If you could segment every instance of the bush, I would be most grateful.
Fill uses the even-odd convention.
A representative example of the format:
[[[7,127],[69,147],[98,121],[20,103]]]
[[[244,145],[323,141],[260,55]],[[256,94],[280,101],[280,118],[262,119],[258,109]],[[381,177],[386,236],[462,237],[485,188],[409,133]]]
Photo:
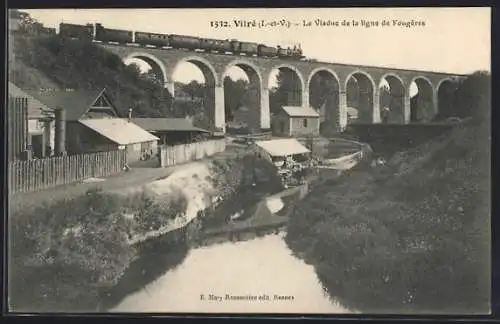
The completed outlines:
[[[128,196],[126,201],[123,206],[125,213],[128,213],[133,216],[135,226],[131,230],[136,234],[143,234],[154,230],[158,230],[164,226],[170,221],[183,215],[187,208],[187,198],[179,191],[172,193],[167,196],[163,195],[160,197],[152,193],[146,191],[142,191],[139,193]]]
[[[484,312],[489,310],[490,286],[490,248],[489,155],[489,144],[484,132],[487,122],[484,118],[482,123],[477,121],[457,127],[448,137],[443,136],[432,142],[395,156],[385,166],[374,169],[359,169],[345,174],[332,191],[331,185],[319,185],[293,210],[286,239],[292,250],[314,266],[322,283],[331,296],[346,306],[364,312],[438,313],[455,312]],[[488,107],[477,107],[484,111]]]
[[[15,84],[32,89],[46,88],[47,84],[30,79],[29,74],[24,73],[25,65],[35,69],[50,77],[60,88],[89,89],[95,90],[106,87],[113,94],[117,94],[114,100],[121,116],[126,116],[129,108],[133,108],[136,116],[155,117],[173,116],[171,109],[171,96],[161,85],[139,75],[133,67],[127,67],[116,54],[111,53],[91,42],[83,40],[67,39],[56,36],[41,38],[36,38],[20,35],[15,35],[13,41],[14,45],[12,49],[17,60],[20,60],[23,64],[9,64],[9,75]]]
[[[185,211],[187,202],[184,196],[175,194],[159,202],[152,200],[152,196],[147,193],[142,193],[132,197],[109,194],[97,189],[88,191],[85,195],[73,199],[61,200],[29,210],[18,210],[10,216],[9,304],[12,311],[94,311],[97,307],[99,291],[115,285],[125,270],[136,256],[137,252],[135,247],[129,244],[130,235],[144,233],[152,229],[157,229],[167,221]]]

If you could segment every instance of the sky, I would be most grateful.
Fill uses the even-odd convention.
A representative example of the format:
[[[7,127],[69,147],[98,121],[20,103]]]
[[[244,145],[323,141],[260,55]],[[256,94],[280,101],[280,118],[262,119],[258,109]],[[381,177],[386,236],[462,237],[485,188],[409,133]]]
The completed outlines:
[[[486,7],[470,8],[285,8],[191,9],[37,9],[23,10],[48,27],[58,27],[60,22],[81,24],[100,22],[105,27],[150,32],[179,34],[222,39],[235,38],[239,40],[262,43],[273,46],[280,44],[300,43],[305,55],[309,58],[330,62],[377,66],[465,74],[480,70],[490,70],[491,36],[491,9]],[[193,64],[187,63],[177,68],[174,77],[175,81],[188,82],[194,79],[203,82],[203,75]],[[292,23],[289,27],[236,27],[234,20],[285,21]],[[246,78],[243,71],[237,68],[229,73],[233,79]],[[211,27],[212,21],[226,21],[232,26],[220,28]],[[338,22],[338,26],[332,25],[318,26],[314,23],[318,20]],[[417,22],[413,26],[396,22]],[[350,22],[349,26],[343,26],[342,22]],[[389,22],[388,26],[382,26],[383,21]],[[304,22],[311,22],[311,26],[305,26]],[[358,26],[353,26],[353,21],[358,22]]]

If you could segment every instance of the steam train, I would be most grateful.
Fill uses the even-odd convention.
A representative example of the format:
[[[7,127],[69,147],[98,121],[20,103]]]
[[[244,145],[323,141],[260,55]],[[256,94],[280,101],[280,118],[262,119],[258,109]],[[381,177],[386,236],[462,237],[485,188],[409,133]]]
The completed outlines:
[[[170,34],[163,34],[123,30],[104,28],[101,23],[81,25],[60,23],[59,35],[63,37],[86,39],[102,42],[111,42],[123,44],[135,44],[143,46],[167,47],[174,48],[192,50],[200,50],[208,52],[229,53],[272,58],[291,59],[300,60],[305,58],[299,45],[292,48],[272,47],[260,44],[235,40],[225,40],[201,38],[190,36]]]

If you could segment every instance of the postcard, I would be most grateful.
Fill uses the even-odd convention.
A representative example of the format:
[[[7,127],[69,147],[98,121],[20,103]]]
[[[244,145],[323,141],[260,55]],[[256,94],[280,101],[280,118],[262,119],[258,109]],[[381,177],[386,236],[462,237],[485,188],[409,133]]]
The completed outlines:
[[[490,159],[491,62],[490,7],[459,8],[393,8],[17,9],[9,9],[8,64],[9,217],[8,288],[10,313],[66,313],[329,314],[469,315],[491,313]]]

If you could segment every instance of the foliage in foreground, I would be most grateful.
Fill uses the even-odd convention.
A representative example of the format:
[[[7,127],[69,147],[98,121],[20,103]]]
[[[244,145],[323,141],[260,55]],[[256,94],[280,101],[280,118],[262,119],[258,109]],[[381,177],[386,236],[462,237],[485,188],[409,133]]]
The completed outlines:
[[[99,290],[116,284],[118,280],[137,254],[136,248],[128,243],[132,234],[139,234],[159,228],[172,218],[185,212],[187,202],[183,195],[175,195],[159,202],[148,194],[140,193],[134,196],[122,196],[105,193],[99,190],[91,190],[85,195],[72,199],[59,201],[27,211],[19,210],[10,215],[9,226],[10,257],[9,268],[9,303],[12,310],[43,311],[65,310],[72,311],[90,311],[95,310]]]
[[[489,310],[490,286],[490,244],[489,145],[487,114],[490,106],[488,93],[481,95],[475,94],[477,111],[469,123],[455,129],[449,137],[439,139],[393,157],[386,166],[374,169],[353,171],[333,186],[329,183],[318,186],[293,211],[286,240],[292,250],[314,266],[323,285],[328,293],[347,307],[364,312],[395,313],[445,313],[484,312]]]
[[[187,206],[187,199],[179,192],[174,192],[159,199],[149,192],[141,191],[125,196],[103,192],[99,190],[92,190],[83,195],[74,199],[58,200],[42,206],[17,210],[10,215],[9,227],[10,254],[9,267],[9,306],[12,311],[95,311],[98,305],[100,292],[108,290],[115,285],[138,254],[136,247],[130,244],[130,240],[136,235],[144,234],[161,228],[171,220],[185,213]],[[239,190],[248,185],[245,177],[250,169],[243,156],[224,158],[211,163],[211,181],[220,197],[224,200],[237,195]],[[261,160],[261,165],[254,162],[257,167],[270,166]]]

